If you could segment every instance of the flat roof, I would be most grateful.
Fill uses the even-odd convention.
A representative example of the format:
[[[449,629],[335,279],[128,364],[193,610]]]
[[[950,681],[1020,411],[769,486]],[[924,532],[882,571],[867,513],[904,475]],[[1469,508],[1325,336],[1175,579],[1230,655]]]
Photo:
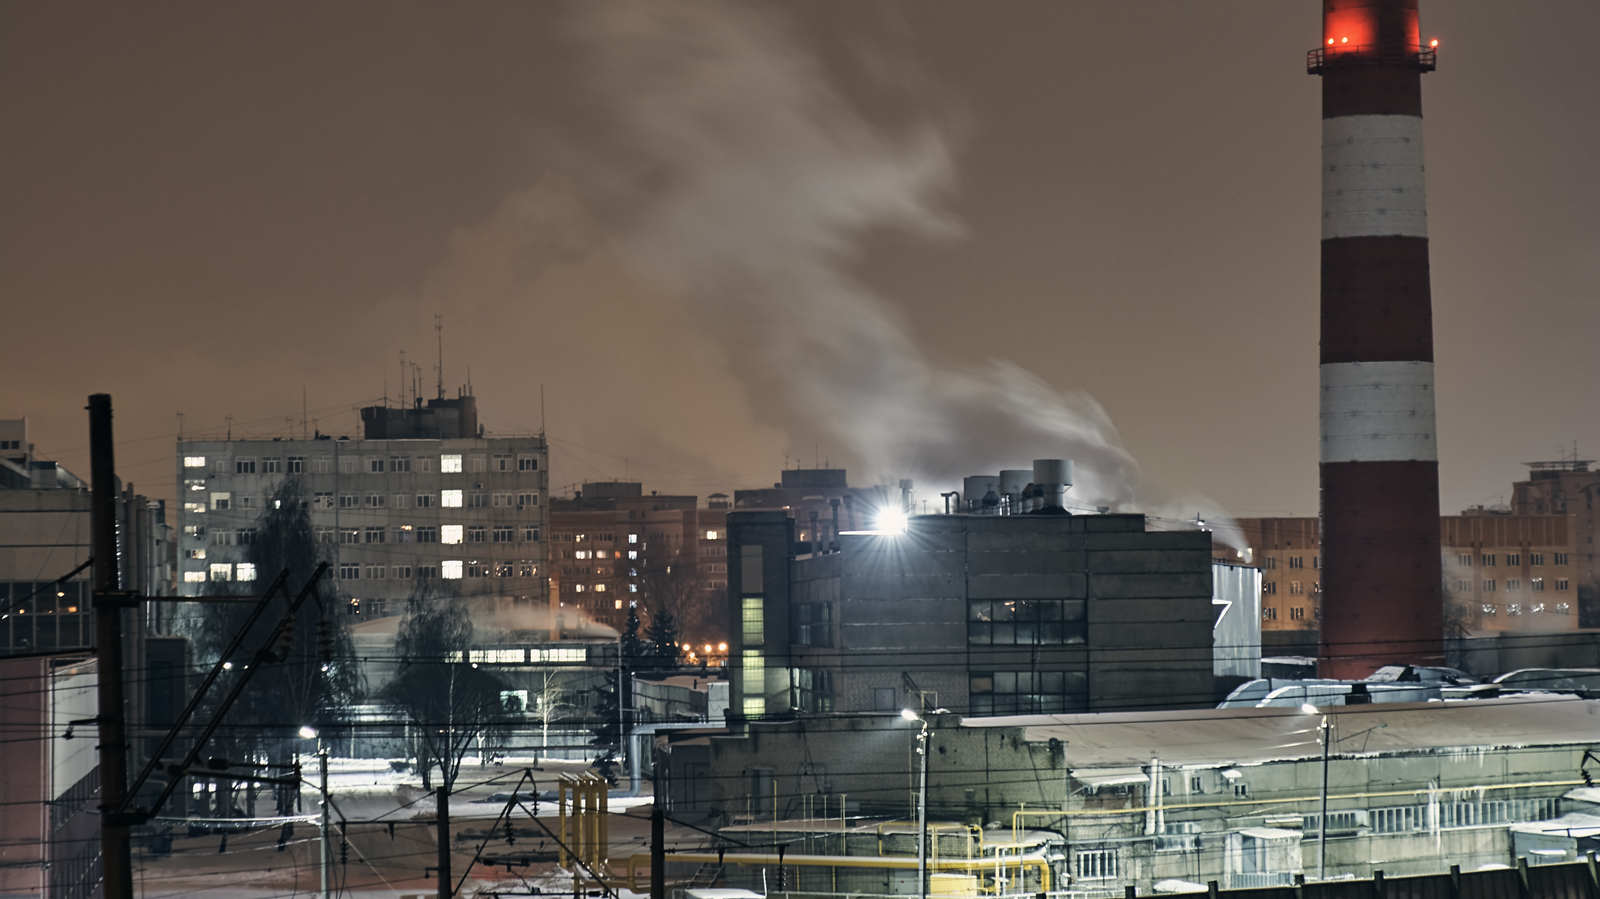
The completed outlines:
[[[1313,714],[1294,708],[1213,709],[965,718],[962,728],[1021,728],[1028,742],[1061,741],[1075,777],[1080,769],[1138,767],[1158,756],[1165,764],[1208,767],[1321,757],[1318,728],[1324,714],[1331,720],[1334,754],[1348,756],[1540,745],[1589,745],[1600,741],[1600,700],[1586,700],[1573,696],[1545,695],[1459,702],[1332,706]]]

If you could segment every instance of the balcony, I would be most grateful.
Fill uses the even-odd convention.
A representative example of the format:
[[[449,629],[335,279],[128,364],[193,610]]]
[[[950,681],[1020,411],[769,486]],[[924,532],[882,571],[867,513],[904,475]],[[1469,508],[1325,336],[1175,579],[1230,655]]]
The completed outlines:
[[[1412,68],[1419,72],[1430,72],[1436,69],[1437,48],[1430,46],[1337,44],[1313,49],[1307,52],[1306,65],[1308,74],[1321,75],[1332,69],[1351,67],[1376,66],[1392,66]]]

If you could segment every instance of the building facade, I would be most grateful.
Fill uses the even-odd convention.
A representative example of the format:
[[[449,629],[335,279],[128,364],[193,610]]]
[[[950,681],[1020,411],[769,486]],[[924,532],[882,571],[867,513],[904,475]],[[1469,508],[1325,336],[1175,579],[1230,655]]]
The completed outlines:
[[[1600,625],[1600,612],[1586,587],[1594,582],[1595,570],[1576,516],[1476,510],[1440,519],[1447,636],[1480,637],[1503,634],[1570,633]],[[1262,629],[1269,648],[1295,647],[1315,638],[1321,618],[1322,564],[1319,522],[1315,517],[1239,519],[1238,524],[1251,548],[1251,559],[1262,571]]]
[[[726,582],[726,553],[724,546],[728,504],[724,494],[714,494],[703,507],[695,496],[646,493],[640,482],[587,482],[573,497],[554,499],[550,505],[550,567],[560,606],[617,629],[622,626],[631,604],[661,602],[678,609],[685,636],[696,641],[725,639],[726,623],[720,614],[695,614],[695,608],[721,613]]]
[[[1535,699],[1333,707],[1312,714],[1298,709],[1248,709],[974,718],[927,713],[927,811],[939,871],[974,877],[976,892],[1119,896],[1130,886],[1147,896],[1162,882],[1219,883],[1227,889],[1289,887],[1298,874],[1310,879],[1403,875],[1513,863],[1511,825],[1548,819],[1566,812],[1590,738],[1580,723],[1600,712],[1600,702],[1544,697]],[[670,736],[665,751],[672,814],[699,816],[728,832],[721,886],[756,886],[780,864],[791,890],[916,895],[916,806],[920,723],[885,714],[839,716],[797,738],[794,722],[753,722],[741,729]],[[781,830],[790,851],[778,861],[741,846]]]
[[[735,714],[748,718],[943,707],[964,714],[1029,714],[1151,707],[1205,707],[1213,704],[1213,576],[1209,532],[1148,532],[1142,515],[928,515],[911,517],[903,533],[843,532],[834,551],[810,552],[811,542],[796,540],[799,521],[781,510],[734,512],[729,518],[729,610],[736,623],[729,658]]]
[[[90,485],[54,461],[38,458],[28,440],[25,418],[0,422],[0,456],[0,653],[90,646],[94,640],[91,606],[92,570],[75,570],[91,556]],[[165,503],[135,493],[131,486],[119,492],[116,511],[123,552],[121,575],[125,588],[148,594],[170,594],[174,576],[173,533],[167,523]],[[141,611],[141,630],[163,631],[170,607],[154,603]]]
[[[178,447],[180,589],[184,595],[199,596],[219,582],[269,581],[277,572],[256,572],[249,560],[260,517],[285,482],[295,482],[308,505],[315,536],[332,566],[338,593],[352,615],[372,617],[398,614],[419,580],[430,580],[454,595],[543,607],[549,601],[544,568],[547,523],[548,451],[543,436],[485,436],[472,397],[431,401],[412,409],[362,409],[363,439],[317,435],[311,439],[181,440]]]

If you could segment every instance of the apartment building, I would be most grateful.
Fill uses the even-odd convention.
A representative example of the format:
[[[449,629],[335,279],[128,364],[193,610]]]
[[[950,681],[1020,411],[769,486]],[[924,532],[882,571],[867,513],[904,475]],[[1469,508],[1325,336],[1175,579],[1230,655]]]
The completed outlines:
[[[338,593],[352,615],[375,617],[399,614],[418,579],[433,580],[454,594],[519,605],[546,605],[548,595],[544,569],[547,524],[548,450],[543,435],[487,436],[477,417],[475,398],[464,394],[454,399],[435,399],[406,408],[369,407],[362,410],[363,433],[360,439],[317,434],[309,439],[181,439],[178,448],[180,589],[184,595],[202,595],[219,582],[269,581],[276,572],[257,572],[249,560],[261,515],[281,484],[294,480],[308,502],[315,535],[334,571]]]
[[[593,620],[621,628],[630,606],[653,591],[675,595],[658,597],[681,610],[680,630],[692,640],[724,639],[727,628],[720,615],[727,580],[726,525],[729,504],[725,494],[712,494],[703,507],[696,496],[646,493],[641,482],[587,482],[571,497],[555,499],[550,502],[550,567],[561,608],[576,609]],[[712,614],[694,615],[695,608]]]
[[[1447,625],[1459,635],[1484,636],[1506,633],[1565,632],[1595,626],[1593,616],[1581,616],[1580,587],[1593,572],[1584,570],[1587,557],[1576,543],[1572,519],[1559,515],[1522,515],[1474,509],[1462,515],[1441,517],[1442,570],[1447,608]],[[1252,560],[1262,571],[1262,631],[1269,648],[1292,645],[1314,637],[1320,618],[1320,533],[1317,518],[1240,519],[1238,523],[1250,547]]]

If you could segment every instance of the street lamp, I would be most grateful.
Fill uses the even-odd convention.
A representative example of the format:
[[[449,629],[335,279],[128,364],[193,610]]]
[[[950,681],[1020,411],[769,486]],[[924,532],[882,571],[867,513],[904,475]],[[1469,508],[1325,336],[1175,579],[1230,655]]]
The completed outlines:
[[[918,899],[927,899],[928,891],[927,868],[927,784],[929,760],[929,745],[930,729],[927,721],[910,708],[903,708],[900,713],[903,720],[917,722],[921,725],[918,737],[920,761],[919,795],[917,812],[918,834]]]
[[[328,791],[328,751],[319,738],[319,730],[309,725],[302,725],[297,732],[301,739],[317,741],[317,755],[319,760],[321,805],[319,821],[319,840],[321,853],[320,876],[320,896],[324,899],[330,899],[330,846],[328,836],[330,817],[330,805]]]
[[[1321,804],[1319,820],[1319,880],[1326,880],[1326,847],[1329,781],[1330,720],[1328,715],[1323,714],[1319,725],[1322,756],[1322,783],[1320,800]],[[1309,703],[1303,703],[1301,709],[1305,714],[1319,714],[1317,707]]]

